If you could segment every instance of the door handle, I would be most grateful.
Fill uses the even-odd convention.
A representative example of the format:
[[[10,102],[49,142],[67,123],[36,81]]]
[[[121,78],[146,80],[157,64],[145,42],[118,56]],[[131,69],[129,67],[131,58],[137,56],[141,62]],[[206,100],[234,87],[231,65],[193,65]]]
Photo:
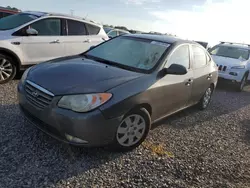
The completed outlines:
[[[190,86],[192,84],[193,80],[194,79],[188,79],[185,84],[186,86]]]
[[[87,39],[82,42],[84,43],[90,43],[92,41],[89,39]]]
[[[57,39],[58,40],[55,40],[49,43],[52,44],[59,43],[61,42]]]

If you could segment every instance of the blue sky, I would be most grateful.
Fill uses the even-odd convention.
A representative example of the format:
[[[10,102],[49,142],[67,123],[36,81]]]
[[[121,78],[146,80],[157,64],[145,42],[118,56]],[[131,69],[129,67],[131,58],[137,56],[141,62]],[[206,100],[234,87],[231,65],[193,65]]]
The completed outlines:
[[[70,10],[74,10],[74,15],[88,18],[100,23],[116,25],[123,25],[131,29],[136,29],[146,31],[156,31],[176,34],[183,38],[194,40],[203,40],[215,43],[221,40],[225,40],[241,42],[250,42],[250,38],[249,36],[250,30],[248,18],[249,18],[249,14],[250,0],[52,0],[44,0],[40,1],[32,0],[1,0],[1,6],[14,6],[23,10],[34,10],[65,13],[70,14]]]

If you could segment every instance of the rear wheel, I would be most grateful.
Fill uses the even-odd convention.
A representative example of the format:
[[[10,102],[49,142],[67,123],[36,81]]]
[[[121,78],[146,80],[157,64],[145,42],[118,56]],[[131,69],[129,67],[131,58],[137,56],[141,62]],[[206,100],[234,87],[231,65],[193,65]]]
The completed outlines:
[[[203,96],[198,104],[198,107],[202,110],[206,109],[209,105],[211,101],[213,91],[213,87],[211,85],[205,92]]]
[[[16,66],[14,64],[13,60],[9,57],[5,55],[0,54],[0,84],[3,84],[8,82],[14,78],[16,74]]]
[[[124,117],[122,121],[118,127],[117,130],[112,149],[114,149],[120,151],[128,151],[133,149],[140,145],[145,139],[147,136],[150,129],[151,124],[151,120],[150,115],[146,109],[142,108],[141,109],[137,109],[133,110],[128,114]]]

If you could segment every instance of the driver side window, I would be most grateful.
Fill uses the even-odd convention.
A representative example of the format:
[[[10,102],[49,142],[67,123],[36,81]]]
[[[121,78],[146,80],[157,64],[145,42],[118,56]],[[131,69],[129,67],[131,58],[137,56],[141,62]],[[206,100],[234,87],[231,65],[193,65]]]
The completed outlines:
[[[183,45],[179,47],[177,47],[177,48],[171,55],[165,66],[167,69],[170,65],[174,64],[177,64],[182,65],[188,69],[190,68],[190,61],[189,46],[187,45]]]
[[[57,18],[50,18],[48,19],[44,19],[36,22],[30,25],[30,28],[32,28],[38,31],[38,36],[60,36],[61,34],[61,20]]]

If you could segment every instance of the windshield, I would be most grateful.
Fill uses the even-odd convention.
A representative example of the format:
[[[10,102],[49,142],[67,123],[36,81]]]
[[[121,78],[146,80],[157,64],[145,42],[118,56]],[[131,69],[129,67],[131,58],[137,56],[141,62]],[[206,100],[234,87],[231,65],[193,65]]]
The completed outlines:
[[[113,29],[111,28],[106,28],[108,27],[104,28],[105,32],[107,33]]]
[[[20,26],[33,20],[39,18],[36,16],[31,14],[23,13],[19,13],[21,14],[17,14],[8,16],[1,19],[0,20],[0,30],[6,30],[13,29]]]
[[[228,46],[216,46],[210,50],[211,55],[221,56],[226,57],[232,58],[234,59],[247,60],[249,59],[249,50],[247,49],[234,47]]]
[[[119,37],[109,41],[93,49],[85,54],[96,58],[101,59],[112,62],[114,62],[122,67],[132,68],[143,71],[147,71],[152,69],[156,65],[163,54],[170,45],[166,43],[149,40],[136,38],[132,37],[122,36],[124,37]]]

